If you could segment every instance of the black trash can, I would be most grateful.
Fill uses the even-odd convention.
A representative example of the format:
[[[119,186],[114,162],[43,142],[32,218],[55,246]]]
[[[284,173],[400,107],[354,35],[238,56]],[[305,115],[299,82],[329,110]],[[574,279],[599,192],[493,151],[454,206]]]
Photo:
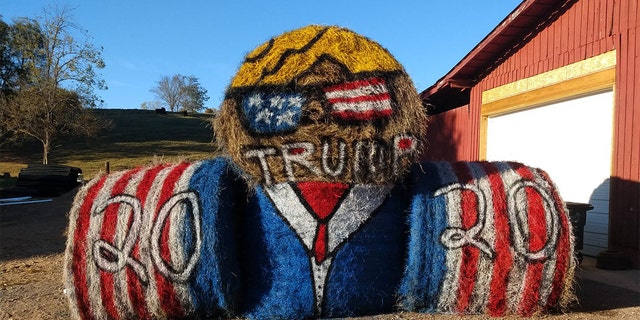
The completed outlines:
[[[583,249],[584,227],[586,223],[586,215],[588,210],[594,209],[592,205],[587,203],[569,202],[565,202],[567,209],[568,209],[573,231],[574,235],[574,252],[579,262],[582,262],[582,254],[580,251]]]

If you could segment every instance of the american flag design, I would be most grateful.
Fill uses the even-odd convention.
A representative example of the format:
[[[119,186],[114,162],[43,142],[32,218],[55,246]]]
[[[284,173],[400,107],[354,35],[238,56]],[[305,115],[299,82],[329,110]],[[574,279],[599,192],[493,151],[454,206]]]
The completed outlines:
[[[78,194],[71,210],[65,264],[65,285],[72,311],[78,319],[156,319],[177,318],[195,314],[224,314],[229,304],[228,297],[232,295],[228,290],[233,287],[228,281],[224,260],[219,258],[220,249],[213,250],[224,235],[226,223],[218,222],[228,211],[215,195],[228,196],[220,193],[225,183],[223,178],[227,169],[225,161],[215,160],[202,162],[161,165],[105,175],[90,181]],[[202,192],[210,193],[208,197],[200,199]]]
[[[510,162],[434,162],[422,164],[421,171],[413,174],[415,190],[411,205],[409,251],[405,274],[399,290],[400,304],[403,309],[415,311],[458,313],[481,313],[499,316],[510,314],[529,316],[566,303],[572,289],[572,271],[575,266],[570,222],[559,194],[546,173],[541,170]]]
[[[381,78],[370,78],[330,86],[323,89],[326,97],[331,107],[331,114],[338,119],[347,120],[366,121],[378,118],[383,118],[390,117],[393,112],[391,101],[391,97],[385,83],[385,80]]]
[[[274,134],[281,133],[293,130],[298,126],[302,112],[302,106],[306,100],[300,94],[290,93],[268,93],[253,92],[245,97],[242,102],[242,112],[250,130],[258,134]]]

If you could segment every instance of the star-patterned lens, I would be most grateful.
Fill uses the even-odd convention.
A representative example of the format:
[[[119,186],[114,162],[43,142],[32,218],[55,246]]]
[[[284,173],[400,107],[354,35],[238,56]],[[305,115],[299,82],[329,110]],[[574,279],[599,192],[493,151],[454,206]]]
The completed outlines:
[[[292,93],[264,94],[257,91],[246,96],[242,102],[242,110],[250,130],[259,134],[272,134],[290,131],[296,128],[300,121],[302,110],[302,106],[305,100],[300,94]]]

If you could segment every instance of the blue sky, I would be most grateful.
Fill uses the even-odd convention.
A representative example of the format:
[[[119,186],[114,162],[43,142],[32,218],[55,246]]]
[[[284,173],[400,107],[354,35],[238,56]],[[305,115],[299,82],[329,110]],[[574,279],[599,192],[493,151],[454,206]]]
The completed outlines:
[[[51,4],[72,8],[72,20],[91,34],[93,44],[104,48],[103,55],[106,65],[100,74],[110,88],[96,92],[105,101],[104,108],[139,108],[142,102],[156,100],[150,90],[162,76],[178,74],[197,76],[210,97],[206,107],[217,108],[221,103],[225,89],[247,53],[260,44],[283,32],[311,24],[337,25],[351,29],[378,42],[389,50],[404,67],[412,78],[418,91],[424,90],[445,74],[512,11],[520,4],[521,0],[459,0],[455,1],[407,0],[382,1],[338,0],[311,1],[219,0],[202,1],[134,0],[0,0],[0,15],[7,24],[17,17],[37,17]]]

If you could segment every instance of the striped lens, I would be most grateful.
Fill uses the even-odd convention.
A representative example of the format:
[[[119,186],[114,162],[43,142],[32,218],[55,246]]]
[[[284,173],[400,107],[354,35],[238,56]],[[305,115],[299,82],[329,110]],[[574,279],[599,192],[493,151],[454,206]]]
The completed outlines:
[[[331,114],[335,117],[345,120],[367,121],[379,118],[385,118],[390,116],[393,112],[390,95],[385,84],[385,80],[381,78],[370,78],[367,79],[344,83],[324,88],[325,95],[331,107]]]

